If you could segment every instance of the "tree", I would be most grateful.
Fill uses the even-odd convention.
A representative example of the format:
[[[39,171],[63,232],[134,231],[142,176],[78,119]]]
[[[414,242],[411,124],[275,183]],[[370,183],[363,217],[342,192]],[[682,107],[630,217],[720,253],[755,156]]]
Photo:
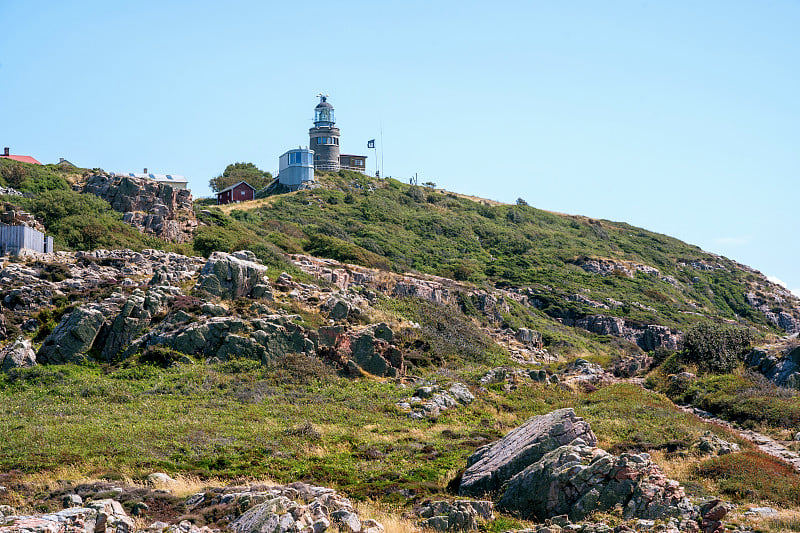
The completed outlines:
[[[260,170],[257,166],[252,163],[237,162],[227,166],[224,172],[220,175],[210,180],[209,185],[214,192],[219,192],[241,181],[245,181],[257,190],[267,186],[272,182],[272,176],[269,172]]]

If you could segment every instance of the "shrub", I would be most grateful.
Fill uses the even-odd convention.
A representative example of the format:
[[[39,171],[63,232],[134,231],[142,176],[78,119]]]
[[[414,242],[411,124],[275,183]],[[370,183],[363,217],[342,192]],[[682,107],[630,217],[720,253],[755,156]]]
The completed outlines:
[[[703,370],[720,373],[729,372],[735,368],[748,349],[753,340],[753,333],[748,329],[730,325],[707,322],[701,322],[690,328],[684,336],[684,356],[687,361],[695,363]]]
[[[800,498],[800,476],[786,463],[756,451],[745,451],[745,452],[725,455],[705,461],[695,467],[695,472],[701,476],[714,480],[723,494],[746,502],[766,500],[777,502],[796,503]]]

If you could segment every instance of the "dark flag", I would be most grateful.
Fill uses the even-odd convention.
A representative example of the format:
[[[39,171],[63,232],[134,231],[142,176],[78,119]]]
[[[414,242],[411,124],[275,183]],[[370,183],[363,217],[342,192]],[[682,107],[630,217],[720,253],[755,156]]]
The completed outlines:
[[[373,139],[368,141],[368,148],[375,148],[375,139]]]

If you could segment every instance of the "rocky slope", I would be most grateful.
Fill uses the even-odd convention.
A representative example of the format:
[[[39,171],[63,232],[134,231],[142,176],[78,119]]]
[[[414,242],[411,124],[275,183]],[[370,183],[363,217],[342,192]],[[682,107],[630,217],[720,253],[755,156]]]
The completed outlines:
[[[197,222],[193,214],[192,197],[189,190],[182,190],[144,178],[126,177],[117,177],[106,174],[95,174],[89,176],[82,189],[83,193],[92,194],[106,200],[114,210],[123,213],[123,221],[146,233],[154,235],[167,241],[181,243],[190,241]]]

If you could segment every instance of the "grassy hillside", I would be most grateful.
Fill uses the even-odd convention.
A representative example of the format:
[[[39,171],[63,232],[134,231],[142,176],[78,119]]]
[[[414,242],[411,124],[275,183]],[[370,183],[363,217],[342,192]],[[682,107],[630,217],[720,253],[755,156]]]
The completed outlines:
[[[770,328],[763,314],[755,309],[744,299],[747,292],[766,283],[762,276],[723,257],[713,255],[678,240],[621,223],[551,213],[525,205],[499,205],[494,202],[476,201],[449,193],[343,171],[319,176],[320,188],[274,197],[256,203],[252,209],[243,204],[223,210],[209,207],[203,219],[210,226],[199,230],[197,237],[202,243],[212,240],[215,247],[234,249],[244,234],[258,238],[289,253],[305,253],[378,268],[427,273],[485,285],[530,287],[536,292],[543,311],[554,317],[571,317],[599,311],[579,301],[568,301],[564,298],[578,293],[598,303],[619,302],[600,312],[637,321],[682,327],[697,320],[698,313]],[[605,276],[588,272],[580,266],[590,260],[615,262],[630,271],[628,276],[619,269]],[[656,268],[648,273],[641,265]],[[787,302],[786,310],[792,311],[791,302]]]

